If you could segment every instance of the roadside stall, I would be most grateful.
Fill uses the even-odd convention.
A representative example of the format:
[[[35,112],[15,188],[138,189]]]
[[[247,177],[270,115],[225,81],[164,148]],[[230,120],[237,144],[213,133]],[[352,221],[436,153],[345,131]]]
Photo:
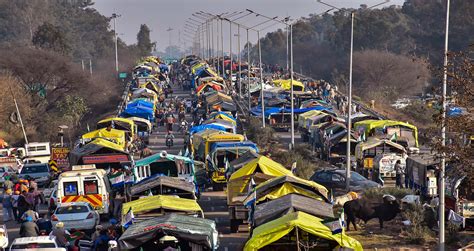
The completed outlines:
[[[363,251],[362,245],[356,240],[342,233],[333,234],[330,228],[323,224],[323,219],[301,211],[288,213],[284,216],[259,226],[253,230],[252,235],[245,245],[244,251],[262,250],[263,251],[269,250],[273,251],[278,250],[298,250],[304,247],[313,247],[308,250],[337,250],[340,248],[346,248],[358,251]]]
[[[169,246],[168,239],[172,242],[171,246],[174,246],[180,250],[215,250],[219,247],[218,234],[215,222],[211,220],[175,214],[168,214],[166,215],[134,223],[122,234],[118,241],[121,250],[136,250],[140,249],[147,250],[163,250]]]

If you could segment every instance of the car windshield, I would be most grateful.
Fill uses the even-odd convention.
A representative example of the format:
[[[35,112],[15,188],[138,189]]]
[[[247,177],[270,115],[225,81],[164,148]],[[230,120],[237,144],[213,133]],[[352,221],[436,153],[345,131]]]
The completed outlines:
[[[364,181],[367,179],[358,173],[356,172],[351,172],[351,176],[350,178],[354,181]]]
[[[72,205],[70,206],[59,207],[56,211],[55,214],[66,214],[81,213],[85,213],[89,211],[86,205]]]
[[[43,164],[45,165],[26,165],[22,168],[21,173],[22,174],[39,173],[49,172],[48,171],[47,165]]]

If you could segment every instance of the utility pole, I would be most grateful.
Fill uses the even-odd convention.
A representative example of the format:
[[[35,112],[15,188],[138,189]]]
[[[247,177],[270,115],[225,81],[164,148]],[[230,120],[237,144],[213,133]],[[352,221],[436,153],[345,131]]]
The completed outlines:
[[[25,129],[22,119],[21,115],[16,98],[11,88],[11,86],[9,86],[10,92],[14,101],[15,107],[18,115],[18,119],[20,123],[22,130],[26,145],[27,143],[28,145],[28,140]]]
[[[114,27],[114,31],[115,49],[115,62],[116,70],[117,74],[119,72],[118,59],[118,34],[116,28],[116,19],[121,16],[113,12],[112,16],[114,23],[113,21]],[[92,76],[92,73],[91,74]]]
[[[442,144],[443,150],[446,145],[446,124],[447,92],[447,76],[448,58],[449,26],[450,4],[450,0],[447,0],[446,20],[445,35],[444,62],[443,82],[442,95],[443,95],[442,102],[442,125],[441,132]],[[445,187],[445,176],[446,154],[443,152],[442,155],[440,171],[440,178],[439,199],[440,197],[439,206],[439,251],[445,251]]]
[[[261,103],[262,121],[262,127],[265,128],[265,116],[264,111],[265,113],[264,102],[264,92],[263,73],[262,61],[261,50],[260,31],[257,31],[258,44],[259,58],[260,77],[261,91]]]
[[[93,73],[92,68],[92,61],[93,60],[89,59],[89,69],[91,77],[92,75],[92,71]]]
[[[247,83],[248,101],[248,108],[250,114],[251,106],[251,100],[250,83],[250,72],[251,68],[250,57],[250,51],[249,34],[249,30],[247,27],[246,31],[247,45],[247,66],[248,64],[247,75],[248,83]]]
[[[291,103],[291,140],[290,149],[294,149],[295,142],[294,123],[294,90],[293,81],[294,77],[293,58],[293,35],[292,31],[293,25],[291,24],[289,25],[290,35],[290,41],[291,45],[290,46],[291,50],[290,55],[290,66],[291,64],[290,73],[290,79],[291,91],[290,95]],[[288,25],[287,27],[287,32],[288,30]]]
[[[229,22],[229,39],[230,37],[229,44],[229,52],[230,60],[229,77],[231,86],[233,87],[232,74],[232,68],[233,64],[232,59],[232,28],[232,24],[233,23]]]
[[[240,24],[238,24],[238,35],[237,33],[238,41],[238,62],[239,66],[238,67],[239,73],[238,77],[239,93],[239,100],[241,99],[242,95],[241,77],[242,72],[241,71],[241,45],[240,28]]]

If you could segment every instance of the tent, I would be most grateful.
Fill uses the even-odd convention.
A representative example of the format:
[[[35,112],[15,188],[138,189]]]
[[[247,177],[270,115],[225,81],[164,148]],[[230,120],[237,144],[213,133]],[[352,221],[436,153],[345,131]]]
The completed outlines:
[[[97,129],[105,128],[113,124],[113,128],[119,130],[126,131],[130,132],[132,136],[136,133],[137,129],[135,123],[131,120],[126,118],[114,117],[113,118],[109,118],[101,120],[102,121],[97,122]]]
[[[297,211],[301,211],[309,214],[315,216],[320,217],[324,219],[330,218],[334,218],[333,205],[329,203],[322,201],[318,200],[298,194],[288,194],[283,196],[267,202],[256,205],[255,210],[253,214],[253,226],[259,226],[267,222],[274,220],[283,216],[289,213]]]
[[[121,249],[126,250],[140,248],[146,243],[161,237],[163,235],[170,235],[176,237],[177,239],[187,241],[207,248],[210,250],[217,250],[218,246],[218,234],[215,222],[211,220],[174,214],[169,214],[133,224],[123,233],[118,241]]]
[[[390,140],[385,139],[369,138],[366,142],[361,142],[355,146],[355,155],[357,159],[363,159],[364,153],[364,151],[383,145],[383,151],[386,150],[390,153],[390,148],[396,149],[400,152],[406,152],[405,148],[401,145],[394,142]]]
[[[127,106],[124,111],[120,114],[120,116],[125,117],[137,117],[146,119],[150,121],[154,121],[154,109],[140,104],[131,103],[134,105],[127,105]]]
[[[293,230],[306,232],[314,238],[317,238],[320,245],[323,245],[324,241],[327,241],[328,246],[327,250],[333,250],[338,246],[352,249],[356,251],[362,251],[363,249],[361,244],[356,240],[348,236],[343,233],[333,234],[329,228],[324,224],[322,219],[304,212],[299,211],[290,213],[282,217],[259,226],[254,229],[252,235],[245,245],[244,251],[249,251],[258,250],[277,241],[293,232]],[[296,247],[296,241],[292,238],[292,239]]]
[[[234,122],[235,124],[236,120],[231,114],[224,112],[214,112],[209,115],[209,119],[220,119]]]
[[[288,175],[293,176],[290,170],[287,169],[279,163],[274,161],[267,157],[263,156],[259,156],[259,157],[251,161],[235,172],[231,175],[230,180],[233,180],[245,176],[251,175],[257,172],[272,176],[277,176]]]
[[[238,158],[234,160],[233,160],[228,164],[232,167],[230,169],[234,171],[240,168],[251,161],[259,157],[260,155],[257,153],[253,151],[249,151],[247,152]]]
[[[206,89],[211,89],[215,91],[222,91],[223,87],[220,85],[215,83],[209,82],[199,85],[196,89],[196,93],[197,95],[201,95],[204,92],[206,92]],[[206,88],[207,86],[208,88]]]

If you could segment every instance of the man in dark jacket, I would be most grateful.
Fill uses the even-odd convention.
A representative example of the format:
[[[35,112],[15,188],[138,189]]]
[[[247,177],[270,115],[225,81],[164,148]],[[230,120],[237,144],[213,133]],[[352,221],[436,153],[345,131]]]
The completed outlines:
[[[21,225],[19,234],[20,234],[21,237],[37,237],[39,234],[39,229],[37,225],[33,221],[32,217],[27,217],[25,222]]]

